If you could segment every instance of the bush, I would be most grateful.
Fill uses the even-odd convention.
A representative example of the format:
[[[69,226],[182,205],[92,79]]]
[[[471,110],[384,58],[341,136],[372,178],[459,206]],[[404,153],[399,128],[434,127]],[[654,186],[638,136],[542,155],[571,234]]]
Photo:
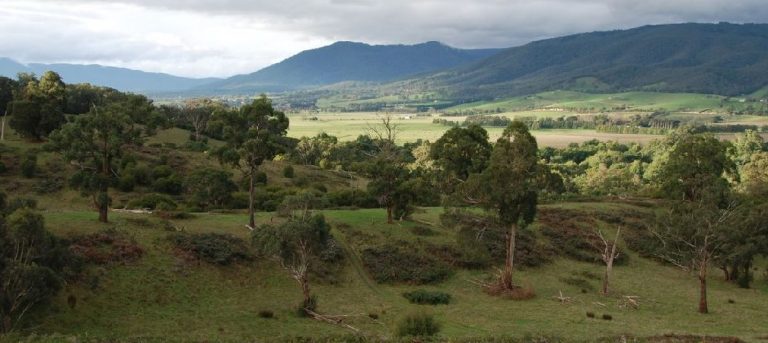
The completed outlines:
[[[363,265],[377,282],[382,283],[391,283],[402,282],[414,284],[423,284],[439,282],[444,280],[452,274],[452,270],[445,264],[429,256],[418,254],[412,251],[416,249],[404,250],[399,246],[393,245],[382,245],[384,246],[366,248],[362,252],[362,257]]]
[[[613,319],[612,316],[613,315],[607,314],[603,314],[602,317],[603,320],[609,320],[609,321]]]
[[[127,207],[134,209],[164,210],[166,211],[175,209],[178,205],[169,196],[161,194],[148,194],[136,199],[132,200],[128,203]]]
[[[451,300],[451,295],[447,293],[436,291],[428,291],[419,289],[415,291],[402,293],[404,297],[409,300],[410,303],[419,304],[439,305],[440,304],[449,304]]]
[[[274,314],[273,311],[269,310],[262,310],[258,312],[258,317],[268,319],[274,318]]]
[[[27,178],[33,178],[37,172],[37,154],[33,152],[29,152],[22,159],[20,167],[21,171],[21,175]]]
[[[55,193],[61,190],[64,186],[64,182],[61,178],[55,177],[47,178],[42,180],[34,185],[34,191],[38,194],[50,194]]]
[[[157,192],[175,195],[181,194],[183,190],[183,184],[181,179],[175,174],[166,177],[160,178],[155,180],[152,185],[152,189]]]
[[[86,262],[101,265],[114,263],[121,264],[125,264],[133,262],[139,259],[143,256],[144,251],[135,240],[124,234],[113,229],[109,229],[95,233],[72,237],[70,247],[70,251],[77,256],[81,258]]]
[[[586,312],[586,316],[589,318],[595,318],[595,313],[591,312]]]
[[[332,191],[325,194],[330,206],[335,207],[348,207],[371,208],[375,208],[380,207],[375,197],[362,190],[356,189],[344,189],[346,190]]]
[[[397,327],[397,335],[401,337],[410,336],[414,336],[427,337],[436,335],[440,330],[440,325],[435,320],[433,316],[429,314],[420,312],[407,315],[400,321]]]
[[[414,235],[423,236],[433,236],[437,233],[436,232],[430,228],[422,226],[417,226],[410,228],[410,230]]]
[[[283,176],[286,178],[293,178],[294,176],[294,168],[292,165],[288,165],[283,168]]]
[[[226,234],[209,233],[199,234],[174,233],[167,237],[178,249],[187,254],[191,254],[197,258],[213,264],[224,265],[229,265],[238,261],[249,261],[253,259],[251,252],[243,239]]]

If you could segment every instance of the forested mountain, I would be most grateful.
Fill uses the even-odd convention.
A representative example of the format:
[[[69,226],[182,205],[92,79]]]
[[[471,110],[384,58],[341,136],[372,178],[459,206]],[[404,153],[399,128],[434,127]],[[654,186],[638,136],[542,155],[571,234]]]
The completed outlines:
[[[114,88],[122,91],[139,92],[160,92],[183,91],[204,84],[219,80],[214,78],[203,78],[199,79],[182,77],[161,73],[153,73],[130,69],[97,65],[61,64],[47,64],[33,63],[25,65],[7,58],[0,58],[0,76],[15,78],[18,72],[28,72],[40,75],[49,70],[56,72],[69,83],[87,83]]]
[[[612,92],[630,90],[646,90],[668,92],[692,92],[731,95],[750,93],[768,84],[768,24],[721,24],[681,24],[646,26],[627,30],[585,33],[533,42],[519,47],[510,48],[483,60],[424,77],[402,82],[430,90],[443,90],[446,97],[457,99],[479,99],[530,94],[546,90],[567,89],[595,92]],[[392,85],[392,89],[403,87],[401,82]]]
[[[311,50],[304,51],[283,61],[250,74],[234,76],[225,80],[200,87],[202,88],[222,91],[245,90],[265,91],[274,90],[286,90],[326,85],[344,81],[389,81],[416,74],[437,71],[482,59],[500,51],[496,49],[488,49],[466,50],[453,48],[438,42],[430,42],[414,45],[371,45],[353,42],[337,42],[331,45]]]

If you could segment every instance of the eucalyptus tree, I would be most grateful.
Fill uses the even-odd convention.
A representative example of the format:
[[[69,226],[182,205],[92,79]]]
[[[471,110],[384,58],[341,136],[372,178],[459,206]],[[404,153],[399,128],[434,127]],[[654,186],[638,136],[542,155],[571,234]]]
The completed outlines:
[[[270,160],[285,149],[286,142],[285,138],[289,124],[289,120],[282,111],[275,110],[271,102],[266,96],[262,95],[250,104],[244,106],[238,110],[226,112],[223,116],[223,137],[225,145],[215,150],[214,154],[218,157],[221,163],[239,168],[249,180],[249,217],[248,226],[251,230],[255,229],[255,206],[254,202],[255,188],[255,178],[259,168],[265,160]]]

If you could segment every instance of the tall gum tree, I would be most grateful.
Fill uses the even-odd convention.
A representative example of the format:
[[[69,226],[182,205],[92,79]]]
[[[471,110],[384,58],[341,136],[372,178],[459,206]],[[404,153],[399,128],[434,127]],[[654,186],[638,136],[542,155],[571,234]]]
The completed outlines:
[[[514,255],[516,247],[516,238],[518,229],[526,227],[534,220],[537,206],[539,185],[537,180],[539,171],[537,142],[523,122],[513,121],[504,131],[502,135],[497,141],[493,148],[487,168],[481,173],[471,175],[466,182],[461,185],[460,191],[466,201],[482,206],[487,210],[496,212],[500,223],[507,227],[505,265],[500,276],[500,286],[509,291],[515,287],[512,278],[514,266]]]
[[[282,111],[275,110],[266,95],[262,95],[257,99],[236,111],[231,111],[223,115],[223,138],[227,144],[214,151],[222,164],[226,164],[240,169],[249,181],[249,215],[248,228],[252,230],[256,229],[255,220],[255,206],[254,202],[255,186],[255,178],[259,168],[265,160],[270,160],[285,149],[285,138],[289,124],[289,120]]]

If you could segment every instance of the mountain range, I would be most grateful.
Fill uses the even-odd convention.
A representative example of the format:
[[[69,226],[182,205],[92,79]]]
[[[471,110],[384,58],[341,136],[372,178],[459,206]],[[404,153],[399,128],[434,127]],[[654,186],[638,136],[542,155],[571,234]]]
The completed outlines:
[[[443,89],[452,99],[477,99],[531,94],[542,91],[564,89],[592,92],[616,92],[634,90],[707,93],[726,95],[747,94],[768,85],[768,24],[721,24],[678,24],[647,26],[626,30],[585,33],[538,41],[504,50],[486,59],[409,81],[428,86],[431,91]]]
[[[124,91],[143,93],[183,91],[219,80],[215,78],[190,78],[175,76],[163,73],[146,72],[137,70],[91,64],[87,65],[58,63],[54,64],[31,63],[25,65],[8,58],[0,58],[0,76],[16,78],[17,73],[24,72],[40,75],[46,71],[51,70],[56,72],[68,83],[90,83],[96,85],[109,87]]]
[[[67,83],[87,82],[127,91],[184,95],[245,94],[302,90],[338,85],[337,92],[355,91],[343,81],[363,81],[368,93],[395,94],[403,90],[437,92],[442,98],[460,101],[487,99],[529,94],[550,90],[564,89],[591,92],[616,92],[634,90],[669,92],[691,92],[727,95],[747,94],[768,85],[768,24],[694,24],[690,23],[646,26],[625,30],[584,33],[537,41],[521,46],[504,49],[457,49],[438,42],[429,42],[413,45],[371,45],[353,42],[339,42],[323,47],[301,52],[280,62],[249,74],[238,75],[223,79],[196,79],[97,65],[53,64],[21,64],[6,58],[0,58],[0,75],[12,76],[21,71],[40,73],[45,70],[58,71]]]

